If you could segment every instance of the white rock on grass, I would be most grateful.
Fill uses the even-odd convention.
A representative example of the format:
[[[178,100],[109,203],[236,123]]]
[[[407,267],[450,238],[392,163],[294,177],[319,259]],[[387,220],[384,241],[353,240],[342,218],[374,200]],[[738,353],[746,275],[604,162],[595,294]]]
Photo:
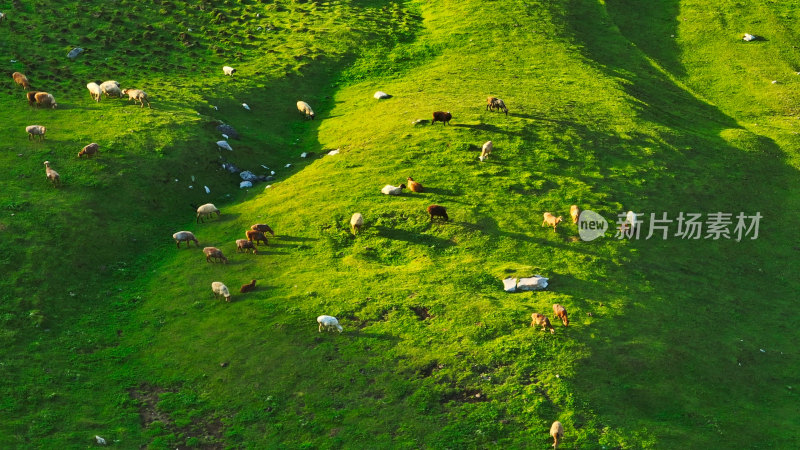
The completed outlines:
[[[244,189],[245,188],[251,188],[253,185],[251,181],[244,181],[240,182],[240,188]]]
[[[331,151],[326,154],[330,156],[331,156],[339,154],[340,150],[338,149],[334,150],[331,150]]]
[[[378,91],[372,96],[376,99],[387,99],[391,97],[390,95],[382,91]]]
[[[521,278],[517,284],[517,289],[524,291],[536,291],[546,289],[548,285],[548,279],[539,275],[534,275],[533,277]]]
[[[249,111],[251,110],[249,106],[245,102],[244,104],[243,102],[242,107],[245,109]]]
[[[749,42],[757,39],[758,38],[754,35],[747,33],[745,33],[743,37],[743,40],[747,42]]]
[[[204,186],[204,188],[207,194],[210,194],[210,188],[209,190],[208,186]]]
[[[504,288],[505,292],[514,292],[516,291],[518,279],[516,278],[510,277],[502,280],[504,285]]]
[[[227,141],[223,140],[219,141],[216,142],[216,143],[219,147],[229,151],[233,151],[232,147],[230,145]]]

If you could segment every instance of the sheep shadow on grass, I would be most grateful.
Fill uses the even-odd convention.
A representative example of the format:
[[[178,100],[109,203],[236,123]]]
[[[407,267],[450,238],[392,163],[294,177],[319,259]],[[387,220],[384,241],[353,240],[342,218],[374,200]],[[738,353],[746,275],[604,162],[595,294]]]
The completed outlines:
[[[442,188],[435,188],[425,187],[423,193],[428,193],[437,195],[448,196],[458,196],[463,195],[463,191],[459,191],[457,192],[453,190]]]
[[[452,241],[433,236],[400,229],[382,226],[374,226],[380,236],[389,239],[409,242],[409,243],[427,246],[434,246],[437,248],[448,248],[456,245]],[[426,229],[430,229],[430,225],[426,228]]]
[[[481,124],[453,124],[452,127],[467,128],[490,133],[494,133],[512,135],[518,135],[521,133],[511,132],[509,131],[491,124],[479,123]]]
[[[294,242],[318,241],[318,238],[306,237],[297,236],[283,235],[277,235],[273,238],[281,241]]]

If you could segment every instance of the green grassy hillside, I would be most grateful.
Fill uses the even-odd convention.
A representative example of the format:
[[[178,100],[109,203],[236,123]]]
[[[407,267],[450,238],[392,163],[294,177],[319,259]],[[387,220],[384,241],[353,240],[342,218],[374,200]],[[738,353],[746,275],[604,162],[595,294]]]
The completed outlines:
[[[55,94],[58,110],[31,109],[9,76],[0,87],[0,113],[6,138],[0,145],[0,297],[1,343],[0,442],[4,447],[85,447],[98,435],[119,448],[547,448],[552,420],[565,424],[565,448],[796,448],[800,443],[796,414],[798,318],[791,301],[797,296],[798,247],[791,224],[800,210],[799,151],[794,102],[800,88],[790,6],[684,1],[455,2],[377,1],[76,2],[62,14],[61,2],[0,2],[10,20],[0,23],[0,68],[27,73],[34,88]],[[658,239],[581,241],[568,215],[572,203],[612,219],[629,208],[641,213],[761,213],[759,239]],[[109,79],[148,91],[154,108],[143,109],[120,98],[92,102],[84,84]],[[236,253],[234,241],[257,222],[269,223],[278,235],[257,255]],[[231,263],[209,265],[196,247],[176,249],[171,233],[191,229],[203,246],[220,246]],[[501,278],[534,274],[551,278],[546,292],[503,293]],[[221,162],[277,178],[243,191]],[[424,184],[426,192],[384,197],[379,189],[410,177]],[[196,225],[191,203],[215,202],[222,216]],[[220,121],[242,133],[230,152],[216,148]],[[339,317],[344,333],[318,333],[315,318],[322,313]],[[451,126],[412,123],[438,110],[452,112]],[[550,315],[556,334],[529,327],[532,311]],[[211,281],[224,281],[234,292],[231,304],[213,299]],[[50,160],[65,184],[56,190],[45,181],[42,161]],[[431,223],[424,208],[434,203],[446,206],[451,221]],[[49,128],[45,142],[28,142],[24,127],[36,123]],[[568,218],[556,232],[540,225],[545,210]],[[102,153],[92,160],[77,160],[77,151],[90,142],[100,143]],[[552,303],[563,304],[571,315],[568,329],[552,319]],[[484,109],[487,95],[504,98],[509,116]],[[316,121],[305,121],[294,106],[301,98],[315,107]],[[350,232],[349,217],[362,212],[366,227],[355,237]],[[487,139],[496,147],[487,162],[476,158]],[[239,295],[238,286],[257,278],[256,292]],[[75,44],[87,50],[73,62],[65,56]],[[221,74],[225,63],[238,69],[234,78]],[[376,89],[393,95],[386,101],[371,98]],[[741,42],[746,31],[765,40]]]

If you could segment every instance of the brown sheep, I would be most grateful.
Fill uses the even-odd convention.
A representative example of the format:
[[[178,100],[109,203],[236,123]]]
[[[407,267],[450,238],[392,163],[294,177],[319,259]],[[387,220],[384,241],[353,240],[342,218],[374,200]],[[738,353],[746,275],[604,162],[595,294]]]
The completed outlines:
[[[531,317],[532,317],[531,327],[537,326],[541,325],[543,331],[549,328],[552,335],[555,332],[549,320],[545,315],[537,313],[532,313]]]
[[[580,212],[580,208],[576,205],[571,205],[570,210],[570,214],[574,224],[577,224],[579,220]]]
[[[265,224],[255,224],[251,226],[251,230],[258,231],[264,233],[270,233],[274,238],[275,234],[274,232],[269,225]]]
[[[204,247],[203,252],[206,256],[207,262],[216,262],[212,260],[217,260],[217,259],[226,264],[228,263],[228,259],[224,256],[220,249],[213,247]]]
[[[19,72],[13,72],[12,77],[16,83],[20,85],[26,90],[30,90],[31,86],[27,77],[23,74]]]
[[[240,289],[241,294],[242,293],[247,293],[252,291],[255,290],[256,281],[254,278],[250,283],[242,285]]]
[[[262,232],[253,230],[246,230],[246,236],[248,241],[255,242],[258,246],[258,242],[262,242],[266,245],[268,245],[268,241],[266,237]]]
[[[236,242],[237,248],[237,252],[242,252],[247,253],[248,249],[252,249],[254,255],[258,253],[256,246],[250,241],[246,239],[237,239]]]
[[[438,121],[442,122],[446,126],[452,118],[452,116],[449,112],[435,111],[437,112],[433,112],[433,119],[431,123],[432,125],[436,123]]]
[[[559,421],[555,421],[551,426],[550,433],[554,440],[554,444],[553,445],[554,449],[558,449],[559,441],[563,439],[564,435],[564,430],[562,425]]]
[[[36,102],[35,95],[39,92],[37,91],[29,91],[25,93],[28,101],[29,106],[33,106]]]
[[[142,109],[145,102],[149,103],[148,104],[148,108],[151,108],[150,102],[149,102],[147,93],[141,90],[137,89],[124,89],[120,92],[124,95],[129,95],[129,101],[134,100],[135,102],[138,101],[141,105]]]
[[[490,97],[487,97],[487,101],[486,110],[493,110],[495,101],[499,100],[498,99],[498,98],[492,96],[488,96]]]
[[[419,183],[415,181],[410,177],[408,177],[407,180],[408,185],[406,186],[413,192],[415,192],[420,193],[424,191],[423,186]]]
[[[569,326],[569,321],[566,309],[563,306],[559,304],[553,304],[553,308],[555,316],[561,319],[565,327]]]
[[[433,204],[435,205],[430,205],[427,209],[428,214],[429,212],[430,219],[432,222],[434,217],[442,217],[446,221],[450,220],[447,214],[446,208],[442,206]]]
[[[552,226],[555,233],[557,225],[564,219],[561,216],[557,217],[553,216],[551,213],[547,212],[546,211],[543,215],[544,220],[543,221],[542,226]]]
[[[80,158],[84,155],[86,155],[88,159],[89,158],[90,158],[97,153],[98,153],[99,149],[99,145],[96,143],[91,143],[86,146],[78,153],[78,157]]]
[[[37,106],[49,107],[54,109],[58,106],[52,94],[45,92],[37,92],[34,97],[36,102]]]

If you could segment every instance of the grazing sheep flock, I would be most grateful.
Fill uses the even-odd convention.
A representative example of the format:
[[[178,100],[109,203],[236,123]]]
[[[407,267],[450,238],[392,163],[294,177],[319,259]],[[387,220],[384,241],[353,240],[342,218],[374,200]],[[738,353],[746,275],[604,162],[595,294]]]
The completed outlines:
[[[103,94],[107,97],[121,97],[127,94],[128,100],[140,103],[140,109],[146,104],[151,108],[147,93],[139,89],[120,89],[120,84],[112,79],[99,84],[92,82],[86,84],[93,101],[100,102]],[[239,252],[258,254],[257,246],[261,243],[269,246],[266,234],[276,236],[271,227],[265,224],[255,224],[245,231],[246,239],[235,239],[236,249]],[[29,105],[53,108],[58,106],[53,95],[47,92],[33,91],[27,76],[15,71],[12,75],[14,82],[26,90],[26,97]],[[336,330],[341,333],[343,328],[335,317],[321,314],[317,319],[319,332]],[[215,214],[220,217],[220,210],[210,202],[196,207],[196,223],[204,222]],[[192,241],[198,249],[200,243],[191,231],[179,231],[172,235],[178,249],[184,241],[189,249]],[[219,248],[210,246],[202,249],[207,262],[229,263]],[[543,331],[549,328],[551,335],[556,332],[547,316],[537,313],[531,313],[531,327],[541,326]],[[446,222],[450,219],[445,206],[432,204],[426,209],[431,222],[437,217]],[[501,111],[507,116],[509,111],[502,99],[491,96],[487,98],[486,111]],[[211,288],[215,298],[223,297],[229,303],[232,297],[229,290],[223,282],[214,281]],[[45,139],[46,127],[39,125],[26,126],[29,140],[38,137],[40,141]],[[557,421],[552,424],[550,433],[554,440],[553,446],[557,448],[564,434],[563,425]],[[360,213],[354,213],[350,220],[351,231],[355,236],[364,226],[364,216]],[[563,217],[544,212],[542,226],[553,226],[554,233]],[[309,104],[304,101],[297,101],[296,106],[306,119],[315,120],[315,113]],[[44,161],[48,181],[54,186],[59,186],[61,182],[58,173],[50,167],[50,161]],[[450,112],[434,111],[431,124],[441,121],[445,127],[450,123],[452,116]],[[559,304],[553,304],[554,315],[561,320],[566,328],[569,324],[566,308]],[[399,186],[387,185],[380,190],[383,195],[398,196],[407,186],[401,183]],[[89,158],[98,153],[99,147],[98,143],[91,143],[83,148],[78,154],[79,159],[85,155]],[[479,158],[481,162],[487,160],[493,149],[493,142],[489,140],[483,144]],[[425,192],[421,184],[409,177],[407,181],[409,190],[415,193]],[[635,228],[638,223],[636,214],[629,210],[624,225]],[[570,205],[570,215],[574,224],[578,223],[580,208],[576,205]],[[250,283],[241,285],[240,293],[253,292],[257,281],[253,279]],[[237,71],[233,67],[223,66],[224,75],[232,77]],[[232,150],[226,141],[219,141],[218,145]],[[5,20],[5,15],[0,12],[0,21]],[[241,104],[245,109],[250,110],[248,104]]]

